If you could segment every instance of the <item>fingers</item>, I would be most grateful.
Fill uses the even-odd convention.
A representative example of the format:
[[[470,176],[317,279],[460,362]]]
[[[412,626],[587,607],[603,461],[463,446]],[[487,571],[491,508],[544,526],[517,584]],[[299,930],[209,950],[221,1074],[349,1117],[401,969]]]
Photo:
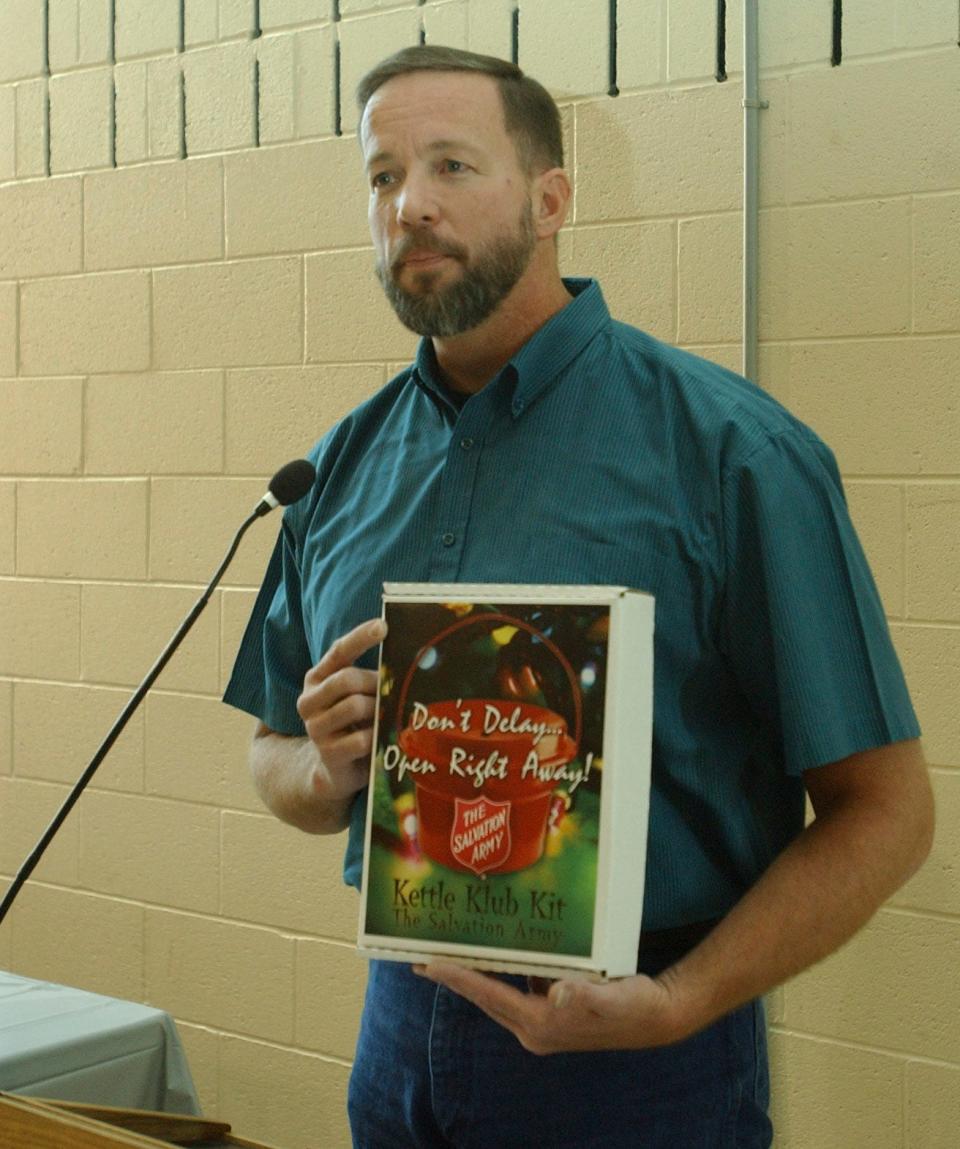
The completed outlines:
[[[386,624],[381,618],[366,621],[335,641],[316,665],[307,673],[307,680],[321,681],[337,671],[350,667],[363,655],[378,644],[386,635]]]
[[[355,661],[379,643],[387,631],[382,619],[365,622],[335,641],[314,667],[305,674],[304,688],[297,702],[297,710],[304,723],[307,735],[314,743],[337,791],[342,788],[355,789],[363,785],[372,744],[372,730],[378,686],[378,672],[354,666]]]

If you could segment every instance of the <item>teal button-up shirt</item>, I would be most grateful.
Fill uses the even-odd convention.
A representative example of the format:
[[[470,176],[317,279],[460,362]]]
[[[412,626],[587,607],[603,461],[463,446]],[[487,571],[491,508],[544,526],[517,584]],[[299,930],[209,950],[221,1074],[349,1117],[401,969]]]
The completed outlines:
[[[723,915],[803,827],[804,771],[877,745],[916,736],[918,729],[876,591],[849,518],[834,457],[820,440],[761,390],[736,375],[612,320],[596,283],[571,279],[572,302],[543,326],[485,388],[459,405],[440,380],[431,343],[423,340],[415,363],[331,430],[310,454],[319,474],[313,492],[289,510],[224,698],[284,734],[304,733],[295,705],[306,673],[337,637],[378,612],[383,581],[614,584],[645,590],[656,597],[653,776],[643,928],[655,930]],[[345,880],[359,884],[365,803],[357,798],[345,858]]]

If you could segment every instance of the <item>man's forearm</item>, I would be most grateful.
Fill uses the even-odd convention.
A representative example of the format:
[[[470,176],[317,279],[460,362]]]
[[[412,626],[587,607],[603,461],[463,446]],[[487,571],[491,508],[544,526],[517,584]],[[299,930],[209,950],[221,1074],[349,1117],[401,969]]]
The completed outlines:
[[[678,1037],[694,1032],[742,1004],[765,993],[829,955],[852,937],[921,864],[929,850],[933,819],[929,783],[915,744],[902,744],[911,760],[886,790],[879,786],[872,797],[849,793],[835,797],[694,952],[660,975],[677,1007]]]
[[[324,784],[329,778],[315,745],[307,737],[292,737],[264,731],[261,727],[254,738],[250,751],[250,766],[256,788],[265,805],[281,820],[309,833],[329,834],[341,831],[348,825],[354,794],[344,797],[329,795]]]

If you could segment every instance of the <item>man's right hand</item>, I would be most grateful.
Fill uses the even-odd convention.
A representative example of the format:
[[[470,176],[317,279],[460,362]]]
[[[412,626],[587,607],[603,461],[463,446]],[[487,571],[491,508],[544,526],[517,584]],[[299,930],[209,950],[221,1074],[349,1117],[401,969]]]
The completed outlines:
[[[333,799],[350,797],[367,783],[378,685],[378,672],[359,668],[355,664],[360,657],[381,642],[386,633],[386,625],[380,618],[366,621],[335,641],[318,663],[307,672],[297,708],[309,738],[316,747],[327,777],[318,771],[314,784],[323,797]]]
[[[347,827],[354,795],[367,784],[378,683],[377,672],[356,667],[354,662],[381,641],[386,632],[385,622],[378,619],[365,622],[333,643],[317,664],[307,672],[297,708],[307,732],[305,737],[284,736],[259,723],[251,746],[250,764],[255,786],[265,805],[280,819],[309,833],[334,833]]]

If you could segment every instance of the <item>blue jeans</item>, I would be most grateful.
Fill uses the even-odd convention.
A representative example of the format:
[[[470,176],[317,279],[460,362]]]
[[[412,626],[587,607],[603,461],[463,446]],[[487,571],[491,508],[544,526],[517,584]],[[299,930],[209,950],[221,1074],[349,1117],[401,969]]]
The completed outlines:
[[[414,975],[405,964],[372,961],[348,1104],[355,1149],[668,1149],[769,1149],[773,1132],[767,1113],[769,1086],[764,1018],[760,1003],[749,1004],[681,1044],[651,1050],[539,1055],[527,1052],[516,1039],[467,1001]],[[523,987],[525,979],[507,979]]]

